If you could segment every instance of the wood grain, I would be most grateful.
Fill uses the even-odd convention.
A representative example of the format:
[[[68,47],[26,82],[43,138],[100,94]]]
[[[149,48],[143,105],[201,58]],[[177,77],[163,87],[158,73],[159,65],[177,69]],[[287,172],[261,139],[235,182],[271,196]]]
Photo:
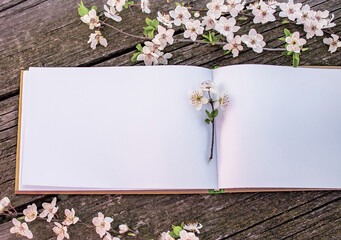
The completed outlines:
[[[139,232],[142,237],[155,239],[158,234],[169,229],[172,224],[179,224],[183,221],[200,221],[204,226],[200,239],[341,239],[341,193],[336,191],[325,191],[321,192],[242,193],[215,195],[134,195],[128,196],[124,195],[58,195],[58,203],[60,216],[65,208],[75,208],[77,215],[84,221],[90,223],[98,211],[114,218],[113,225],[116,229],[119,224],[126,223]],[[0,94],[0,198],[7,195],[19,210],[23,210],[27,204],[34,202],[39,206],[45,201],[51,201],[52,196],[40,195],[14,196],[14,185],[18,108],[18,99],[20,70],[33,66],[105,66],[142,65],[142,63],[131,63],[130,58],[135,50],[135,45],[141,41],[124,36],[105,28],[103,32],[109,43],[107,48],[99,47],[94,52],[86,42],[91,31],[78,18],[75,1],[29,0],[0,0]],[[217,46],[206,46],[189,43],[172,45],[165,50],[174,54],[170,64],[193,65],[208,67],[247,63],[262,64],[291,65],[291,59],[276,52],[265,52],[259,55],[250,50],[243,51],[238,59],[226,54]],[[322,43],[323,37],[308,40],[309,51],[301,56],[301,65],[341,65],[341,57],[340,50],[332,55],[327,52],[328,47]],[[243,34],[253,27],[263,34],[269,47],[283,47],[283,43],[277,40],[283,35],[283,26],[278,23],[263,25],[256,25],[252,23],[240,23],[245,25],[239,33]],[[146,15],[136,8],[133,16],[128,10],[122,15],[124,22],[115,25],[131,33],[141,34]],[[329,10],[335,14],[337,26],[333,30],[340,35],[341,29],[341,8],[338,0],[296,1],[306,3],[316,10]],[[50,225],[40,221],[29,225],[35,235],[35,239],[55,239]],[[72,226],[70,230],[71,239],[99,239],[98,235],[92,230],[82,226]],[[18,239],[8,231],[11,227],[10,218],[0,217],[0,239]],[[153,1],[152,9],[154,14],[158,8],[165,12],[171,8],[165,0]],[[97,5],[100,9],[105,0],[91,0],[84,3],[88,5]],[[183,1],[200,8],[208,1],[196,1]],[[302,31],[302,27],[287,25],[289,29]]]

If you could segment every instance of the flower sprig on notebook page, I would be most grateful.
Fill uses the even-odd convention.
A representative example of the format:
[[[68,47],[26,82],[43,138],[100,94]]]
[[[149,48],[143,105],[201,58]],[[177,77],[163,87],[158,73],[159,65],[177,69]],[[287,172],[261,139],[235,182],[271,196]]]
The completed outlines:
[[[165,52],[168,46],[180,43],[192,43],[209,46],[216,45],[225,51],[226,56],[238,57],[240,52],[250,49],[259,54],[265,51],[280,51],[285,55],[293,58],[293,66],[297,68],[302,52],[309,50],[302,47],[310,38],[326,36],[323,40],[324,44],[329,46],[329,52],[334,53],[341,45],[340,37],[331,29],[336,25],[333,21],[335,15],[327,10],[313,10],[309,4],[296,3],[292,0],[280,2],[273,0],[247,1],[237,0],[212,0],[204,3],[195,8],[189,4],[176,2],[169,5],[167,12],[154,12],[150,11],[151,0],[136,1],[122,0],[108,0],[103,11],[97,11],[97,7],[93,6],[88,10],[81,1],[78,5],[78,12],[83,22],[87,24],[94,33],[90,34],[88,43],[93,50],[99,44],[105,47],[109,44],[101,33],[102,27],[107,27],[121,34],[142,41],[136,45],[137,52],[133,54],[131,61],[142,61],[147,65],[167,64],[173,54]],[[133,10],[137,5],[145,14],[154,14],[154,18],[145,18],[145,26],[141,28],[141,34],[134,32],[129,32],[114,25],[118,22],[123,21],[122,13],[125,9],[129,9],[131,14],[135,14]],[[285,42],[272,43],[271,37],[275,34],[267,33],[268,36],[263,36],[266,32],[259,27],[265,24],[281,24],[284,30],[285,36],[279,35]],[[285,29],[296,27],[291,37]],[[278,47],[272,48],[266,47],[267,42]],[[253,21],[252,28],[247,28],[251,25],[246,23]],[[305,39],[298,37],[305,35]],[[296,42],[297,36],[300,40]],[[243,36],[240,32],[244,32]]]
[[[213,157],[214,143],[215,135],[214,137],[215,127],[215,119],[218,115],[219,111],[218,109],[224,110],[228,107],[229,98],[227,94],[223,92],[221,94],[215,87],[215,81],[203,81],[197,90],[192,93],[190,97],[190,104],[194,106],[198,110],[202,109],[203,105],[207,104],[211,106],[209,111],[206,107],[205,112],[208,117],[204,120],[207,124],[212,126],[212,133],[211,146],[210,155],[208,161],[210,162]]]

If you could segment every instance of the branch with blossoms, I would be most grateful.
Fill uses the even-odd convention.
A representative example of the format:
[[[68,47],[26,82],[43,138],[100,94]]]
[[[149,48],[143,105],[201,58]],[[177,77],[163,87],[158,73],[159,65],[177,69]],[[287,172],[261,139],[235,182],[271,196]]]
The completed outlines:
[[[234,0],[212,0],[206,4],[206,9],[195,9],[182,3],[175,3],[174,8],[167,13],[158,12],[154,19],[146,18],[146,25],[143,29],[143,36],[126,32],[116,27],[107,21],[118,22],[122,21],[121,12],[125,9],[131,9],[135,6],[140,6],[142,11],[147,14],[151,13],[149,0],[143,0],[139,3],[123,0],[108,0],[103,14],[97,15],[97,7],[86,8],[82,2],[79,4],[78,11],[82,21],[87,24],[95,32],[90,34],[89,41],[91,48],[95,50],[98,43],[105,47],[109,44],[99,31],[103,25],[120,33],[136,39],[144,40],[143,44],[136,45],[137,52],[133,54],[131,61],[142,61],[147,65],[167,64],[173,54],[165,52],[166,47],[177,43],[186,42],[209,45],[220,45],[226,54],[231,54],[234,58],[239,56],[240,52],[244,50],[245,46],[260,54],[264,51],[280,51],[285,55],[293,58],[293,66],[297,67],[302,53],[309,49],[303,46],[307,43],[307,39],[327,35],[322,42],[329,46],[328,52],[335,53],[341,46],[340,38],[330,29],[336,25],[333,21],[334,17],[328,10],[320,11],[313,11],[308,4],[295,3],[291,0],[281,3],[274,0],[258,0],[254,1]],[[250,29],[248,34],[237,35],[241,28],[241,22],[252,19],[254,24],[267,24],[278,21],[284,25],[289,24],[302,25],[302,30],[291,33],[284,29],[284,36],[279,39],[285,42],[285,48],[267,48],[262,34],[258,33],[255,28]],[[183,38],[173,36],[177,32],[183,33]],[[305,34],[306,39],[299,37]]]
[[[206,124],[211,125],[212,127],[212,131],[210,155],[208,161],[209,163],[212,159],[214,150],[215,130],[215,119],[218,115],[219,112],[218,109],[220,106],[221,110],[226,110],[229,100],[228,94],[222,93],[220,94],[215,88],[215,82],[211,81],[203,81],[197,91],[193,92],[190,97],[190,104],[194,106],[197,110],[201,110],[203,105],[209,104],[211,109],[210,111],[206,109],[205,110],[207,117],[205,120]]]
[[[10,229],[10,233],[30,239],[33,239],[33,234],[28,225],[29,224],[36,220],[41,220],[51,224],[52,226],[52,231],[56,234],[57,240],[70,239],[70,236],[67,229],[73,225],[83,225],[90,229],[94,229],[101,239],[105,240],[136,239],[144,240],[139,236],[137,232],[129,228],[127,224],[123,224],[119,225],[118,230],[114,230],[111,226],[113,218],[104,216],[100,211],[98,215],[92,219],[92,225],[81,221],[75,214],[76,214],[74,209],[65,209],[65,215],[63,219],[58,216],[57,212],[59,208],[56,206],[57,198],[53,198],[52,203],[43,203],[40,212],[35,204],[29,205],[21,212],[16,211],[8,197],[5,197],[0,200],[0,216],[7,216],[14,217],[12,220],[13,225]],[[186,240],[190,239],[195,240],[200,240],[195,234],[199,234],[203,224],[197,222],[195,223],[182,224],[179,226],[172,226],[173,230],[160,234],[158,238],[160,240]]]

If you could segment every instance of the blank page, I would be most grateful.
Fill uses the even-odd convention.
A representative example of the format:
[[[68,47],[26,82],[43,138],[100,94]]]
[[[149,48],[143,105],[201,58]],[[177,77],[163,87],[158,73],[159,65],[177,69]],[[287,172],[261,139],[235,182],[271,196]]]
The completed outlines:
[[[220,68],[213,71],[214,78],[220,88],[226,89],[230,97],[230,103],[228,108],[219,119],[217,128],[219,183],[219,188],[341,188],[341,69],[317,69],[270,66],[243,65]]]
[[[24,75],[21,152],[21,190],[40,189],[111,189],[115,190],[190,189],[206,189],[217,188],[217,177],[216,160],[207,163],[210,140],[210,133],[204,121],[204,113],[196,110],[189,103],[190,93],[198,88],[201,81],[211,80],[211,70],[194,67],[160,67],[119,67],[97,68],[32,68]]]

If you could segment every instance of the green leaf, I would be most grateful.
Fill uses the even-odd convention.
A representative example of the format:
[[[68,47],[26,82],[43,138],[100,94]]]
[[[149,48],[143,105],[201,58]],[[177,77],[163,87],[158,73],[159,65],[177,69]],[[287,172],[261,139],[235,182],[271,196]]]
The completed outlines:
[[[208,124],[210,124],[211,120],[210,122],[210,119],[205,119],[205,122]]]
[[[153,26],[155,30],[156,28],[157,30],[159,23],[160,22],[156,19],[153,19],[150,24],[150,26]]]
[[[306,51],[310,48],[302,48],[302,52]]]
[[[298,67],[300,59],[299,60],[299,55],[301,54],[297,53],[294,52],[293,55],[293,67]]]
[[[176,2],[175,5],[176,6],[184,6],[184,3],[180,3]]]
[[[136,47],[137,50],[141,52],[142,52],[143,48],[141,44],[138,44]]]
[[[131,1],[127,2],[122,6],[127,9],[129,6],[129,5],[133,5],[134,3],[134,1]]]
[[[216,109],[214,110],[213,110],[211,114],[212,118],[216,118],[218,115],[218,110]]]
[[[130,232],[128,233],[127,234],[127,235],[135,237],[137,235],[131,232]]]
[[[229,50],[224,53],[225,55],[231,53],[232,50]]]
[[[203,34],[202,37],[206,38],[204,39],[209,39],[209,36]]]
[[[215,66],[210,69],[215,69],[219,68],[219,66]]]
[[[168,234],[172,237],[175,238],[180,237],[178,236],[173,232],[175,231],[172,231]]]
[[[184,222],[182,222],[180,226],[181,226],[182,230],[184,226]]]
[[[244,21],[248,19],[246,16],[242,16],[237,19],[239,20]]]
[[[24,221],[25,217],[26,216],[20,216],[22,217],[18,217],[17,220],[22,221]]]
[[[97,7],[95,6],[91,6],[90,10],[94,9],[95,10],[97,11]]]
[[[78,4],[79,8],[78,6],[78,12],[81,17],[85,16],[84,15],[88,14],[89,10],[89,9],[85,7],[82,1]]]
[[[282,24],[286,24],[290,22],[286,19],[281,22]]]
[[[145,21],[147,25],[150,25],[151,21],[151,19],[147,18],[146,17]]]
[[[284,41],[285,43],[286,39],[287,38],[283,37],[278,39],[281,41]]]
[[[290,31],[289,30],[285,28],[284,31],[284,32],[286,36],[286,37],[290,37],[291,35]]]
[[[173,226],[173,230],[176,235],[179,236],[180,232],[184,229],[183,228],[179,226],[175,226],[174,228]]]
[[[207,110],[205,110],[206,113],[209,119],[212,119],[211,113]]]
[[[134,53],[131,59],[131,62],[136,62],[137,61],[137,57],[141,54],[141,52],[137,52],[135,53]]]

